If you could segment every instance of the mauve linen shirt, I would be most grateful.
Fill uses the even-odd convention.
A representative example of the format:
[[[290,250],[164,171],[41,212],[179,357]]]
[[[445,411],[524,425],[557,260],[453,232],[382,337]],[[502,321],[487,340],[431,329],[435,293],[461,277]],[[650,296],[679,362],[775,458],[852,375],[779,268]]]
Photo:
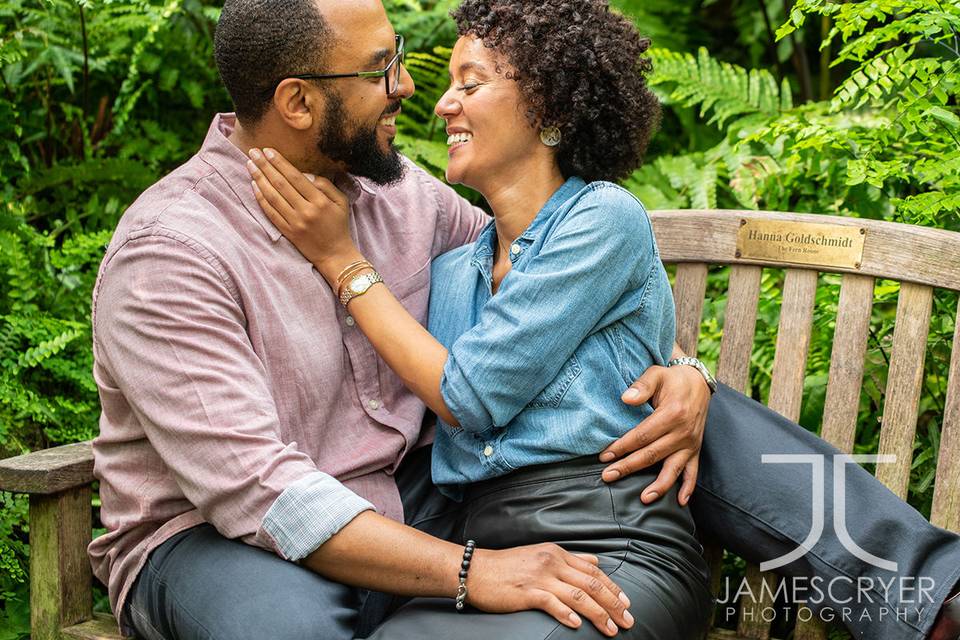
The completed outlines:
[[[432,440],[432,430],[421,430],[426,408],[385,364],[336,299],[326,282],[263,214],[253,194],[243,152],[228,140],[236,116],[221,113],[214,119],[199,153],[145,192],[123,215],[101,266],[93,301],[94,372],[102,405],[99,436],[94,442],[95,474],[100,481],[101,517],[107,532],[88,547],[95,575],[108,585],[112,608],[121,618],[126,595],[150,552],[173,534],[206,521],[223,535],[267,549],[293,562],[307,556],[362,511],[370,509],[402,522],[401,500],[392,474],[407,452]],[[361,252],[375,265],[394,294],[421,323],[426,323],[432,258],[475,239],[489,218],[442,183],[409,162],[403,181],[383,188],[358,178],[340,186],[351,199],[351,230]]]

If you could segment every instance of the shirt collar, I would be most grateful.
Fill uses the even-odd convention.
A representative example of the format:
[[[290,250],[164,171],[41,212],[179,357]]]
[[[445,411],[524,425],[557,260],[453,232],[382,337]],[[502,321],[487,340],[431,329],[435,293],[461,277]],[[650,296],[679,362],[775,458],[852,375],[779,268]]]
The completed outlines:
[[[557,209],[585,187],[586,183],[582,178],[574,176],[570,178],[554,192],[529,225],[515,242],[524,246],[530,245],[537,236],[543,226]],[[482,269],[486,265],[492,265],[492,259],[495,254],[495,247],[497,240],[495,221],[491,221],[478,237],[475,244],[473,264]]]
[[[263,212],[254,194],[251,184],[251,178],[246,167],[248,156],[228,139],[236,125],[237,119],[234,113],[220,113],[214,117],[199,153],[200,158],[213,168],[225,181],[247,211],[274,243],[283,236]],[[347,195],[351,205],[365,195],[373,195],[377,192],[366,180],[350,175],[345,175],[335,180],[335,185]]]

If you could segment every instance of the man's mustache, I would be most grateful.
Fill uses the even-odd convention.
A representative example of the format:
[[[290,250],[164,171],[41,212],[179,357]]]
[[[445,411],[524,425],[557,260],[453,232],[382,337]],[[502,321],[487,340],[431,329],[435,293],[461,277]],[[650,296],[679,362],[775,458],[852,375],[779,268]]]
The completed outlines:
[[[401,108],[401,101],[397,100],[396,102],[392,103],[388,109],[383,112],[383,117],[387,117],[399,112],[400,112]]]

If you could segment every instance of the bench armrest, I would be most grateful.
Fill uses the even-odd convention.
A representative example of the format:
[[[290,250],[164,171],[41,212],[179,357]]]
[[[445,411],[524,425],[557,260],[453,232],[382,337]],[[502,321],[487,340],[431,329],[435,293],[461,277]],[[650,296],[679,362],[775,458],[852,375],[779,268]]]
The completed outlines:
[[[95,479],[93,473],[94,460],[91,441],[81,443],[71,444],[34,452],[0,461],[0,490],[19,493],[50,495],[91,484]]]

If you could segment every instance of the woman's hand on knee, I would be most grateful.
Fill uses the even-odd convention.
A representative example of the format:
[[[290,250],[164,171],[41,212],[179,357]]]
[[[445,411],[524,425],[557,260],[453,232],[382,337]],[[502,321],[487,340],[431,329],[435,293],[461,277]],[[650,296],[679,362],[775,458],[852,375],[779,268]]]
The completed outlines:
[[[533,609],[543,610],[567,627],[578,628],[584,617],[595,625],[600,632],[609,637],[615,636],[620,629],[630,628],[634,621],[628,610],[629,600],[623,592],[598,566],[596,556],[571,554],[555,544],[548,543],[502,550],[476,549],[467,581],[469,603],[481,610],[493,613],[505,613]]]

